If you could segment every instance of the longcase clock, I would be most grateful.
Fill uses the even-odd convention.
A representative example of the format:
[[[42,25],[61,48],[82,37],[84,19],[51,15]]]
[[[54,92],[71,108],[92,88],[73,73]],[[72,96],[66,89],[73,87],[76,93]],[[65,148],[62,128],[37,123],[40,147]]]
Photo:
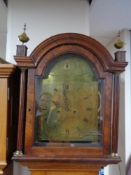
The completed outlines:
[[[121,159],[117,154],[118,130],[119,108],[119,74],[124,71],[127,63],[118,59],[114,60],[112,58],[108,51],[99,43],[90,37],[79,34],[66,33],[68,34],[60,34],[52,37],[39,44],[30,56],[26,56],[26,46],[18,46],[18,53],[15,58],[18,66],[21,70],[20,99],[17,150],[14,159],[24,165],[28,167],[32,175],[63,175],[67,174],[72,175],[75,173],[78,175],[97,175],[100,168],[105,165],[118,163]],[[25,52],[21,52],[22,48]]]

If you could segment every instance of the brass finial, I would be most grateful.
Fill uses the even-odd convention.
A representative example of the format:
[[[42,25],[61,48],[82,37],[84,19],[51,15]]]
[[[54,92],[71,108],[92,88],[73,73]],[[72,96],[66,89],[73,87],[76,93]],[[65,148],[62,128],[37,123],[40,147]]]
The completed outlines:
[[[116,49],[120,49],[123,48],[125,44],[124,41],[123,42],[120,38],[120,30],[118,33],[117,39],[118,38],[116,42],[115,41],[114,46]]]
[[[14,152],[13,156],[15,157],[19,157],[23,156],[23,152],[18,150],[15,152]]]
[[[23,44],[29,41],[29,38],[26,33],[26,24],[24,24],[24,29],[23,27],[24,32],[20,35],[18,37],[20,42],[21,40],[22,43]]]

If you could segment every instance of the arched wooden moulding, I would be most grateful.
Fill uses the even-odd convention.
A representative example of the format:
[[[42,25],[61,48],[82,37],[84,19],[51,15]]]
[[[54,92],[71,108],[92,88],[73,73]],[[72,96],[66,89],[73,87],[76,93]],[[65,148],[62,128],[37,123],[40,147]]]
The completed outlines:
[[[64,33],[66,34],[61,34],[53,36],[39,44],[34,50],[31,54],[30,56],[32,59],[35,65],[37,66],[40,61],[48,52],[52,52],[54,55],[55,57],[56,52],[54,54],[53,50],[57,48],[60,48],[64,50],[68,46],[72,47],[73,45],[73,48],[78,47],[82,48],[90,52],[97,57],[99,61],[103,67],[105,71],[123,71],[125,66],[124,63],[117,63],[113,61],[112,57],[105,47],[93,38],[81,34],[71,33]]]

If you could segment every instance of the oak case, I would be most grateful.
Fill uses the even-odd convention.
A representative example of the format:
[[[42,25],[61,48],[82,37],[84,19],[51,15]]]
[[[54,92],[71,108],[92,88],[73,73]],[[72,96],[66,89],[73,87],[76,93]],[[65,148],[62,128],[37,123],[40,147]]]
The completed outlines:
[[[34,174],[40,174],[44,175],[45,173],[50,174],[54,173],[64,175],[65,171],[67,171],[71,174],[77,171],[78,175],[90,174],[94,175],[98,173],[100,167],[112,163],[119,163],[120,158],[117,154],[118,132],[119,106],[119,74],[124,70],[127,63],[120,61],[114,61],[106,49],[98,42],[90,37],[79,34],[66,33],[54,36],[46,40],[36,47],[36,48],[28,58],[24,53],[21,53],[15,57],[18,66],[21,70],[21,79],[20,104],[22,104],[22,112],[19,112],[18,137],[17,148],[17,153],[14,159],[29,167],[33,175]],[[35,135],[38,127],[36,124],[36,77],[44,77],[46,71],[52,62],[57,59],[63,56],[74,56],[82,58],[91,65],[90,67],[95,73],[96,78],[102,81],[101,98],[97,101],[100,101],[98,106],[101,106],[99,115],[100,125],[100,141],[96,140],[97,144],[93,142],[86,142],[90,140],[82,140],[81,144],[78,144],[78,140],[72,145],[71,140],[67,142],[65,139],[51,142],[50,141],[45,144],[41,141],[42,144],[36,144]],[[79,111],[83,103],[80,101],[77,107]],[[47,125],[44,121],[43,125]]]
[[[19,72],[13,64],[11,64],[0,58],[0,174],[3,175],[13,175],[13,166],[11,158],[12,158],[13,154],[13,153],[16,149],[17,127],[18,123],[17,124],[18,108],[17,104],[19,100]]]

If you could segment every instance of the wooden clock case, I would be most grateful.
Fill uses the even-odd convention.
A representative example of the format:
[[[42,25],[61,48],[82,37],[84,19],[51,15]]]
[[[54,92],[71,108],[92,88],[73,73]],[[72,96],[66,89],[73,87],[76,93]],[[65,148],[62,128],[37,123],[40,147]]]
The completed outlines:
[[[18,106],[17,106],[19,99],[19,71],[17,70],[15,65],[9,63],[4,60],[0,59],[0,174],[5,175],[13,175],[13,165],[11,159],[15,150],[16,150],[17,126]]]
[[[97,41],[87,36],[80,34],[67,33],[65,34],[60,34],[52,37],[46,40],[37,46],[30,56],[26,56],[26,52],[27,50],[26,46],[17,46],[17,55],[14,57],[21,72],[20,90],[19,113],[18,129],[17,144],[17,149],[16,154],[13,158],[14,160],[19,162],[30,169],[32,175],[53,175],[58,174],[62,175],[67,174],[73,175],[75,173],[79,175],[96,175],[101,167],[105,166],[109,164],[115,164],[120,162],[120,158],[117,154],[118,134],[119,110],[119,74],[124,71],[127,64],[126,62],[118,59],[113,60],[111,56],[107,50]],[[74,54],[79,55],[83,57],[93,65],[98,76],[104,83],[103,87],[102,110],[103,115],[102,132],[102,143],[99,145],[94,147],[90,145],[83,147],[80,146],[76,147],[72,147],[68,145],[63,147],[64,146],[53,145],[55,146],[36,146],[34,142],[35,120],[35,76],[41,76],[50,63],[56,58],[65,54]]]

